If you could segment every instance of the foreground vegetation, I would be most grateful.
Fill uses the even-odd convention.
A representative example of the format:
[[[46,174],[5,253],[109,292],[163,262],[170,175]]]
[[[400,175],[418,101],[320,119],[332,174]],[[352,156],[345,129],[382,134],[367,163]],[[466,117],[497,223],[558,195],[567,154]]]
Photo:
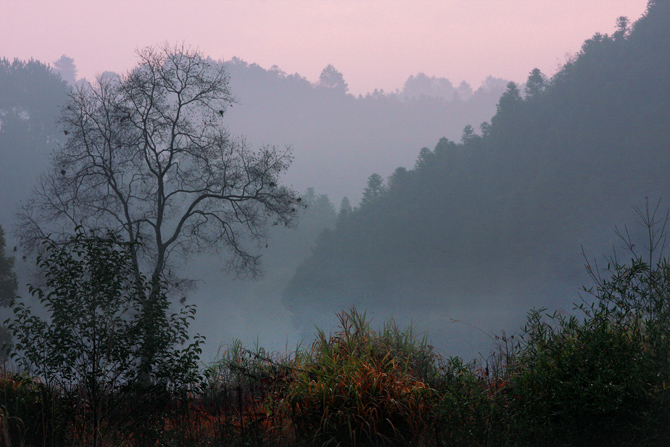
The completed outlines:
[[[526,326],[515,336],[494,336],[494,354],[468,363],[457,357],[444,358],[410,328],[401,329],[391,321],[375,329],[365,314],[353,309],[339,314],[339,327],[329,334],[319,330],[312,345],[284,354],[266,352],[263,348],[247,349],[234,341],[218,361],[201,371],[200,377],[180,385],[160,380],[151,384],[137,382],[102,389],[110,395],[93,400],[87,392],[92,386],[83,379],[44,382],[33,376],[5,371],[0,379],[1,445],[54,446],[102,445],[107,446],[276,446],[315,445],[372,446],[533,445],[669,445],[670,439],[670,264],[663,254],[666,218],[657,220],[655,210],[637,210],[648,233],[644,253],[638,255],[627,233],[621,233],[632,259],[624,263],[612,255],[606,268],[588,265],[595,287],[586,290],[592,299],[576,306],[574,315],[561,315],[541,309],[529,312]],[[92,418],[91,411],[105,416]]]
[[[204,384],[185,393],[156,388],[130,390],[134,398],[111,410],[104,424],[97,426],[103,445],[227,446],[232,445],[276,446],[313,445],[411,445],[424,446],[475,445],[665,445],[669,442],[670,402],[666,327],[660,330],[658,321],[624,315],[620,310],[597,305],[585,320],[532,312],[520,340],[501,337],[498,352],[487,361],[464,362],[458,358],[442,358],[423,340],[418,340],[412,332],[388,323],[380,330],[373,330],[363,314],[353,311],[340,313],[340,329],[327,336],[321,331],[310,349],[300,349],[288,356],[269,355],[261,348],[248,350],[233,342],[220,361],[206,369]],[[2,445],[91,445],[93,437],[89,406],[82,385],[56,389],[28,376],[5,372],[0,380],[2,411]]]

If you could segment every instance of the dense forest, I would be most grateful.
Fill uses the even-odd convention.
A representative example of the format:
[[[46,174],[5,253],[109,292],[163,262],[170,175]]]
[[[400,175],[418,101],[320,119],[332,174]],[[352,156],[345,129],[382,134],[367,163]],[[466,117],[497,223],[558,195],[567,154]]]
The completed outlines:
[[[442,138],[433,149],[421,149],[413,169],[398,168],[386,181],[376,173],[370,177],[359,208],[341,208],[335,230],[323,232],[311,256],[300,267],[284,293],[284,304],[302,321],[309,321],[325,308],[334,310],[353,305],[375,311],[380,315],[396,314],[425,323],[436,338],[450,319],[465,316],[485,330],[510,327],[510,316],[531,305],[564,306],[576,297],[577,287],[585,281],[581,245],[588,260],[615,244],[614,227],[634,220],[631,206],[670,196],[667,177],[670,160],[670,82],[666,72],[670,62],[670,23],[667,6],[660,2],[651,4],[649,13],[634,24],[620,17],[613,35],[597,34],[583,44],[582,50],[550,78],[536,69],[531,71],[525,86],[509,83],[497,106],[496,115],[476,132],[472,126],[465,126],[459,143]]]

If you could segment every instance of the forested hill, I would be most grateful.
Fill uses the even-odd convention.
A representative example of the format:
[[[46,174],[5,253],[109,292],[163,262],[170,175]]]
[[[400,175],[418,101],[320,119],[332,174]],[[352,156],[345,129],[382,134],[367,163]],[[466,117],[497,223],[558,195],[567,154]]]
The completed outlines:
[[[298,74],[287,74],[276,66],[269,69],[235,58],[223,62],[230,77],[230,90],[238,101],[225,112],[224,122],[234,138],[241,137],[254,151],[263,145],[292,146],[294,162],[282,182],[304,193],[303,200],[315,203],[302,217],[298,232],[272,231],[268,249],[259,246],[267,274],[260,282],[232,282],[232,277],[221,274],[222,261],[214,258],[191,259],[189,267],[192,278],[203,279],[192,301],[207,305],[208,313],[200,313],[195,330],[215,340],[234,336],[252,344],[259,335],[266,345],[286,343],[282,334],[290,327],[290,315],[281,304],[281,292],[321,230],[334,224],[335,214],[325,193],[338,202],[345,195],[356,201],[370,172],[377,169],[391,171],[397,166],[411,164],[416,149],[445,135],[456,138],[464,124],[489,119],[495,112],[496,101],[505,89],[507,81],[489,76],[479,87],[420,74],[410,76],[402,88],[394,92],[375,91],[365,95],[354,96],[349,91],[343,74],[329,64],[315,84]],[[65,134],[56,122],[73,85],[86,83],[83,79],[76,80],[76,66],[73,59],[64,56],[52,65],[43,62],[0,59],[0,226],[6,230],[7,246],[14,247],[18,243],[13,237],[15,213],[20,203],[28,198],[39,175],[48,169],[51,154],[63,141]],[[15,266],[21,286],[28,282],[32,261],[23,262],[19,253]],[[206,346],[215,352],[206,352],[206,356],[215,354],[217,346],[213,343]],[[68,61],[66,72],[59,68],[61,60]]]
[[[331,65],[327,66],[315,84],[297,74],[288,74],[276,67],[268,69],[234,58],[225,62],[230,78],[231,91],[240,101],[226,113],[226,123],[234,135],[244,135],[252,147],[268,144],[289,145],[293,148],[294,162],[285,180],[300,190],[311,186],[337,200],[346,195],[357,202],[368,175],[375,170],[392,171],[395,167],[411,164],[416,148],[434,141],[444,135],[457,138],[462,128],[469,122],[487,120],[495,113],[496,101],[504,91],[507,81],[489,76],[479,87],[472,88],[464,82],[455,88],[448,79],[431,77],[421,73],[409,77],[401,90],[394,92],[375,91],[368,94],[355,96],[350,93],[344,75]]]
[[[412,170],[398,169],[384,182],[372,175],[360,206],[351,211],[342,209],[336,229],[322,234],[312,254],[299,269],[284,293],[284,304],[297,315],[308,315],[312,309],[343,308],[352,304],[371,310],[383,308],[398,316],[405,313],[406,306],[452,316],[457,309],[482,307],[499,313],[517,305],[555,305],[558,300],[574,301],[584,278],[580,244],[592,258],[610,250],[615,243],[614,225],[634,222],[633,205],[644,206],[646,196],[651,204],[663,197],[666,209],[670,203],[670,1],[651,1],[646,15],[632,25],[620,18],[612,35],[596,35],[550,79],[533,69],[525,85],[510,85],[499,101],[496,115],[477,132],[466,126],[461,143],[441,139],[433,150],[422,149]]]

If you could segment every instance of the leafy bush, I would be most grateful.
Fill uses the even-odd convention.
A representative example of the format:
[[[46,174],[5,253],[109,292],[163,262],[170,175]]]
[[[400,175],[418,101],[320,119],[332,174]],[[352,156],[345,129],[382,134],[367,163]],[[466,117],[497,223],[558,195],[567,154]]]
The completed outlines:
[[[442,444],[447,445],[485,445],[489,430],[489,424],[493,407],[489,392],[489,385],[484,377],[476,371],[476,362],[466,363],[459,357],[450,357],[440,366],[441,372],[438,378],[431,383],[439,397],[433,409],[433,416],[437,434],[438,445]]]
[[[514,379],[515,415],[518,426],[517,434],[530,444],[551,439],[554,445],[572,444],[591,445],[598,442],[610,445],[637,445],[653,424],[650,413],[658,410],[654,397],[654,385],[657,381],[657,365],[644,349],[644,341],[638,330],[612,322],[606,312],[599,310],[584,321],[571,317],[548,316],[550,323],[543,321],[539,312],[532,312],[526,332],[526,347],[520,354],[520,364],[524,367]]]
[[[619,233],[632,257],[629,263],[621,263],[616,255],[609,258],[604,274],[587,264],[596,286],[585,290],[595,297],[595,303],[577,305],[582,317],[543,314],[544,310],[530,311],[518,357],[519,370],[514,380],[514,411],[516,423],[516,434],[520,440],[531,445],[541,442],[552,445],[593,445],[597,443],[612,445],[667,445],[670,441],[670,433],[667,429],[670,419],[670,392],[667,387],[670,377],[670,266],[662,254],[667,218],[656,218],[658,207],[651,211],[648,206],[645,210],[636,209],[647,232],[642,254],[638,253],[628,231]]]
[[[37,263],[45,275],[45,287],[30,286],[31,293],[39,299],[49,315],[48,319],[40,318],[21,300],[14,307],[14,318],[8,325],[16,339],[14,356],[24,370],[42,378],[50,388],[67,393],[70,398],[79,400],[78,406],[85,409],[84,420],[91,424],[94,446],[101,442],[100,428],[122,403],[132,399],[135,406],[142,402],[142,394],[156,395],[158,388],[178,390],[198,380],[197,362],[201,340],[197,335],[194,342],[183,348],[178,347],[188,339],[187,328],[196,310],[189,306],[180,314],[167,315],[169,303],[161,285],[148,283],[134,271],[129,244],[121,242],[114,234],[99,237],[78,231],[68,244],[62,245],[47,241]],[[139,366],[148,344],[155,356],[152,360],[151,387],[147,388],[139,373]],[[157,334],[149,344],[142,338],[146,333]],[[147,324],[156,327],[155,331],[146,331]],[[144,303],[150,293],[153,297],[150,303]]]

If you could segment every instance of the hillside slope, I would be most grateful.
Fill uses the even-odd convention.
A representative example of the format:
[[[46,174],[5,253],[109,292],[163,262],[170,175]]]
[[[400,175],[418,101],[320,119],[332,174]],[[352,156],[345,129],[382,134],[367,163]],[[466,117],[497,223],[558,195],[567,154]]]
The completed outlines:
[[[411,316],[435,335],[449,318],[465,315],[482,323],[483,329],[500,329],[504,321],[515,321],[515,310],[531,305],[566,305],[575,300],[578,286],[585,280],[580,245],[590,257],[608,251],[615,242],[614,225],[634,221],[632,205],[643,205],[645,198],[670,200],[670,76],[670,1],[651,1],[647,13],[632,26],[620,18],[613,35],[597,35],[585,42],[581,51],[550,79],[533,69],[525,86],[509,84],[490,123],[482,123],[480,135],[467,126],[460,144],[442,138],[433,150],[422,148],[413,170],[397,169],[385,185],[369,184],[363,205],[349,213],[341,213],[336,230],[323,233],[311,257],[302,264],[284,293],[284,304],[303,322],[324,312],[355,305],[383,314]]]

